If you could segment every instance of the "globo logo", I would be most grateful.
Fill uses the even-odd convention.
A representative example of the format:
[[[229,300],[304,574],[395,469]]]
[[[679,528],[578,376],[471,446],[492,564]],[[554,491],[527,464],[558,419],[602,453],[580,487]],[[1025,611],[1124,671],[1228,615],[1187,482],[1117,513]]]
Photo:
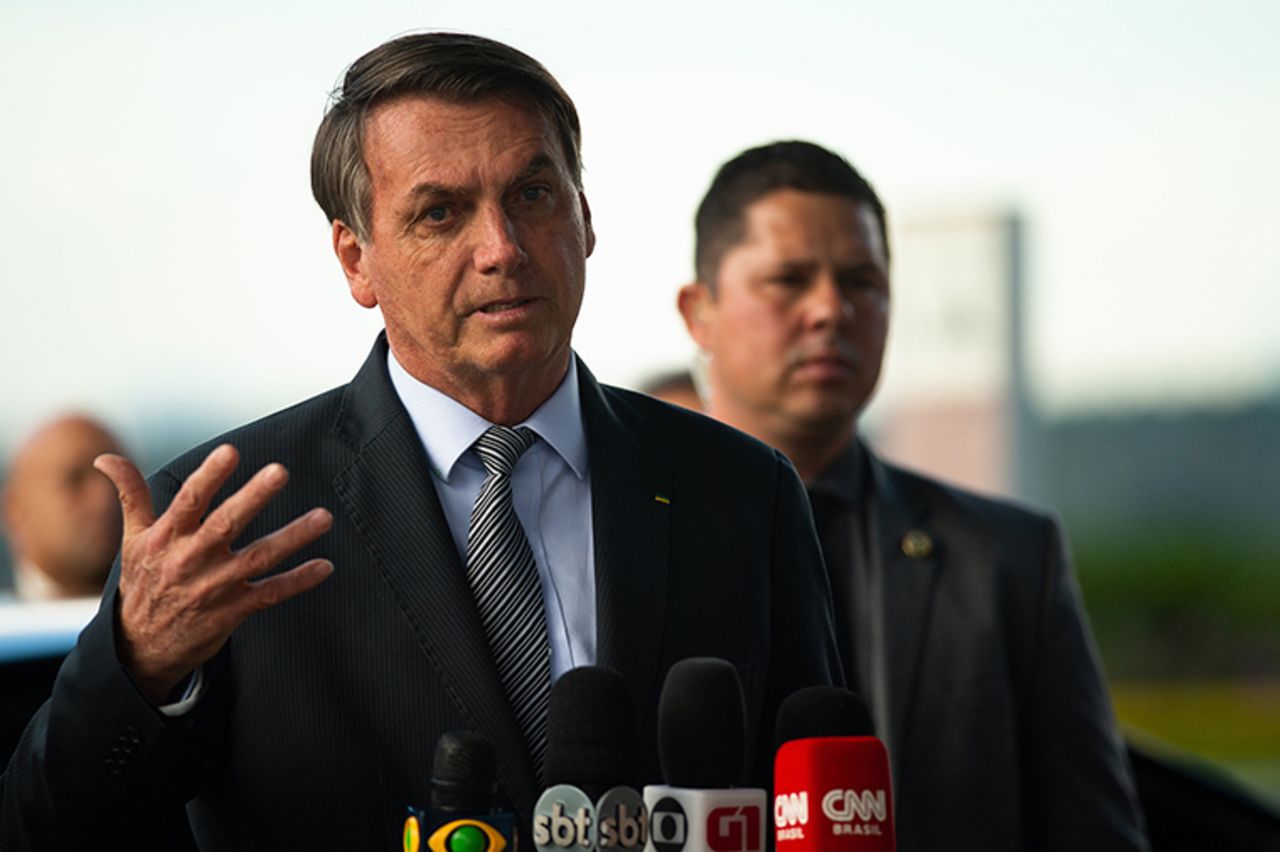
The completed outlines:
[[[649,813],[649,842],[657,852],[681,852],[685,847],[688,836],[688,821],[683,808],[678,801],[670,797],[665,797],[654,804]]]

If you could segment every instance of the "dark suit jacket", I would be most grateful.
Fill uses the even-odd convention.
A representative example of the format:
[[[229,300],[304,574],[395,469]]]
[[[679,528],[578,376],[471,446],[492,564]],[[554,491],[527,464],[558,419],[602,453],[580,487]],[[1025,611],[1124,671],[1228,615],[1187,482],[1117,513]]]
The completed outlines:
[[[887,737],[896,791],[896,825],[900,852],[947,850],[1129,850],[1146,848],[1135,792],[1060,527],[1051,517],[1021,507],[958,490],[882,462],[867,453],[867,487],[876,520],[872,540],[881,566],[889,727]],[[823,536],[831,572],[843,570],[829,540]],[[837,600],[837,623],[844,620]]]
[[[386,344],[381,338],[353,383],[228,434],[172,462],[151,479],[156,504],[163,507],[212,446],[227,440],[240,450],[242,463],[220,499],[269,461],[281,461],[291,470],[290,484],[245,531],[245,542],[320,504],[336,518],[331,532],[287,564],[323,554],[337,571],[317,589],[247,620],[205,670],[205,691],[190,715],[168,721],[146,703],[115,660],[113,593],[68,659],[50,701],[36,717],[4,778],[3,849],[18,848],[23,837],[54,836],[70,813],[91,812],[106,825],[139,825],[148,812],[186,798],[194,831],[203,849],[397,849],[405,804],[427,802],[433,744],[448,729],[476,729],[496,744],[500,787],[521,817],[527,816],[540,789],[491,657],[460,561],[432,486],[425,453],[386,373]],[[784,457],[731,429],[639,395],[599,385],[580,364],[581,394],[589,453],[597,583],[598,663],[621,671],[636,700],[642,781],[659,780],[655,747],[656,701],[668,666],[690,655],[714,655],[736,663],[746,692],[749,734],[756,746],[755,778],[766,781],[775,707],[797,687],[839,680],[825,576],[800,482]]]

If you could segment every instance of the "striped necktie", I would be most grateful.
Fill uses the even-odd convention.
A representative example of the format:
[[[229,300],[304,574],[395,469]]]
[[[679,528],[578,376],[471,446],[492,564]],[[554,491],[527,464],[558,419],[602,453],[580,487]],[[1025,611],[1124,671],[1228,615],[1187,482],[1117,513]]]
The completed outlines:
[[[511,472],[519,457],[533,444],[537,437],[531,429],[493,426],[472,445],[487,472],[473,509],[468,532],[467,572],[500,677],[531,751],[535,770],[540,772],[546,745],[546,715],[550,684],[550,650],[540,581],[532,549],[515,513],[512,499]]]

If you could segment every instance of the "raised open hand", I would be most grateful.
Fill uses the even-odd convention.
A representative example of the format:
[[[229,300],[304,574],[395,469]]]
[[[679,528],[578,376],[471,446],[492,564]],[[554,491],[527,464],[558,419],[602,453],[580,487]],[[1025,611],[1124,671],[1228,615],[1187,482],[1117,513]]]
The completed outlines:
[[[328,531],[333,520],[329,512],[318,507],[237,551],[231,545],[267,502],[284,487],[289,477],[283,465],[268,464],[205,517],[214,495],[235,469],[239,456],[234,447],[224,444],[213,450],[181,486],[165,513],[156,518],[144,477],[132,463],[119,455],[102,455],[94,464],[117,488],[123,512],[124,526],[119,584],[121,659],[147,697],[161,705],[177,683],[216,654],[236,627],[250,615],[315,587],[333,572],[331,562],[316,558],[272,577],[261,577],[284,559]]]

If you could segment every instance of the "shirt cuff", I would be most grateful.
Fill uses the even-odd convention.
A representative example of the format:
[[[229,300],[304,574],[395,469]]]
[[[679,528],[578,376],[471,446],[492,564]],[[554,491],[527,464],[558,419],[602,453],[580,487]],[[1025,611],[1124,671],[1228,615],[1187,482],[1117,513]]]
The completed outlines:
[[[158,708],[163,715],[173,718],[182,716],[189,712],[196,704],[202,691],[203,679],[203,667],[198,667],[186,680],[185,688],[181,690],[181,697],[175,702],[163,705]]]

